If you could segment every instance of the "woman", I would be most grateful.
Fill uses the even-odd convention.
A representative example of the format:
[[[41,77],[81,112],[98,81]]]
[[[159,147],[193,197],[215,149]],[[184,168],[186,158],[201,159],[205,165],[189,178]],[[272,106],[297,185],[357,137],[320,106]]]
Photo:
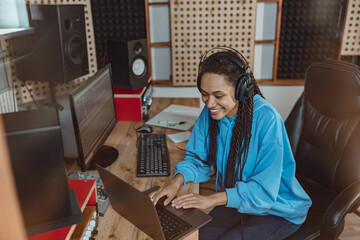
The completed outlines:
[[[234,49],[223,47],[210,50],[221,50],[210,55],[209,50],[203,57],[199,65],[198,87],[202,95],[202,100],[206,105],[196,122],[186,148],[187,153],[184,160],[176,165],[174,177],[168,185],[150,194],[155,204],[161,197],[166,196],[165,205],[171,203],[174,208],[196,208],[203,209],[214,207],[210,214],[214,218],[211,222],[199,230],[199,239],[283,239],[295,232],[305,220],[311,201],[295,177],[295,163],[284,125],[280,115],[263,97],[244,57]],[[210,196],[205,196],[194,194],[188,194],[174,198],[180,186],[190,182],[204,182],[210,179],[212,165],[216,179],[216,187],[218,182],[222,190]]]

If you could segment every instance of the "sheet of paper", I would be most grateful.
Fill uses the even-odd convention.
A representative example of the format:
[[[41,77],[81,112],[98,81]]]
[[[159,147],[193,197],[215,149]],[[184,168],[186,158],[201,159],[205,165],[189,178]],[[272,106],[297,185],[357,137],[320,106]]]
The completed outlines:
[[[199,115],[201,111],[200,108],[184,106],[175,104],[172,104],[162,111],[153,117],[153,118],[146,122],[146,124],[150,125],[163,127],[168,128],[185,131],[189,130],[193,126]]]
[[[182,132],[178,133],[170,134],[167,135],[169,139],[175,143],[183,142],[188,140],[190,138],[191,132],[187,131],[186,132]]]

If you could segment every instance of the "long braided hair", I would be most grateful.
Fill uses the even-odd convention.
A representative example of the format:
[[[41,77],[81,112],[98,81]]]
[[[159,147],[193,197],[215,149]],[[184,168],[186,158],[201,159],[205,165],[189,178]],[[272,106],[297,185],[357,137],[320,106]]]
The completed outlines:
[[[233,129],[225,176],[225,188],[230,188],[235,186],[236,181],[243,179],[242,173],[247,159],[251,135],[254,105],[253,98],[255,94],[259,94],[262,98],[263,96],[257,84],[252,72],[249,74],[254,85],[254,90],[253,94],[250,98],[246,98],[243,102],[239,102],[239,106],[237,111],[237,115]],[[230,60],[217,54],[213,54],[206,58],[201,64],[201,73],[202,77],[206,73],[211,73],[221,75],[235,87],[239,78],[245,74],[245,69],[241,68],[236,64]],[[207,165],[213,165],[216,172],[217,166],[216,167],[217,159],[217,137],[219,128],[217,120],[211,119],[209,131],[210,137],[209,152],[208,161],[204,162]],[[240,176],[238,176],[239,170],[240,172]]]

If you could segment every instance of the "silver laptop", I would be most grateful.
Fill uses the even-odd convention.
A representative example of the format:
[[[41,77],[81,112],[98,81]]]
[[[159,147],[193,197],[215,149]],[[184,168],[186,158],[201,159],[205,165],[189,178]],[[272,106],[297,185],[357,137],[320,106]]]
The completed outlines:
[[[148,235],[156,240],[173,239],[179,239],[183,238],[204,225],[210,221],[211,221],[212,217],[198,209],[176,209],[170,206],[170,203],[167,207],[163,205],[163,199],[160,200],[158,204],[154,206],[148,195],[152,191],[154,191],[160,187],[153,188],[143,192],[141,192],[118,177],[101,167],[97,165],[97,168],[106,191],[108,195],[113,209]]]

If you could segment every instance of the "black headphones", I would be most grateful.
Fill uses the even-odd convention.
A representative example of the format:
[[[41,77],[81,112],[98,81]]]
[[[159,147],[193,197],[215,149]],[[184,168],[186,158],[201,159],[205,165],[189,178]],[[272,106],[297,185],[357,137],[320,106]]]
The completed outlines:
[[[235,87],[235,98],[241,102],[243,102],[246,98],[250,98],[253,94],[254,90],[254,85],[250,75],[251,69],[248,63],[242,54],[235,49],[228,47],[225,46],[221,47],[216,47],[209,50],[205,52],[205,53],[201,58],[198,69],[197,86],[200,92],[200,85],[202,76],[201,69],[202,64],[206,59],[209,52],[216,50],[223,50],[210,55],[216,55],[227,59],[234,63],[238,66],[245,71],[246,74],[242,75],[238,80]]]

